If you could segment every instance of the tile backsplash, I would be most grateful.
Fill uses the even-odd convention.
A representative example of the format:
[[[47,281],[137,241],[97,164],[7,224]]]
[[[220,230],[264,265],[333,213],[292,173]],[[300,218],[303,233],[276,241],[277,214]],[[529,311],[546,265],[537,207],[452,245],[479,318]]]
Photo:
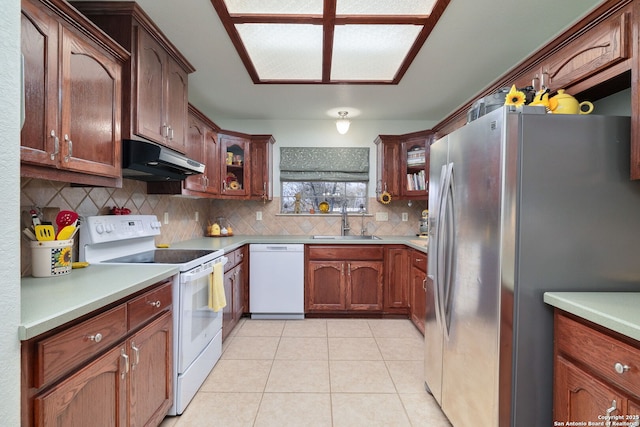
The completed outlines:
[[[124,179],[122,188],[111,188],[72,186],[65,183],[29,178],[21,178],[21,210],[47,207],[74,210],[82,216],[107,215],[113,207],[127,207],[135,214],[156,215],[162,222],[166,212],[170,221],[162,226],[162,234],[155,239],[159,243],[169,243],[203,237],[208,221],[215,222],[222,216],[231,225],[235,235],[297,235],[340,234],[341,219],[339,215],[319,214],[279,215],[279,197],[270,202],[187,198],[189,197],[146,194],[146,182]],[[415,235],[422,210],[426,207],[426,201],[414,202],[409,207],[407,202],[395,201],[386,206],[370,199],[369,210],[364,218],[365,229],[368,234],[387,235]],[[21,240],[21,276],[31,275],[31,256],[28,242],[24,236]],[[363,224],[363,218],[357,215],[349,215],[352,233],[359,233]],[[387,212],[388,221],[376,221],[377,212]],[[262,221],[256,219],[256,212],[262,212]],[[402,221],[402,213],[407,213],[409,221]],[[78,257],[77,241],[73,259]],[[198,211],[199,221],[194,220]]]

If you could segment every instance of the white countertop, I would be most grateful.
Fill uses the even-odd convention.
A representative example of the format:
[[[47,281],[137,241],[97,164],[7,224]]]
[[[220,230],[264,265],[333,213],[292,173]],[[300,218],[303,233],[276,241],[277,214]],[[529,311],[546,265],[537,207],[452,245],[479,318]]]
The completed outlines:
[[[558,308],[599,325],[634,339],[640,341],[640,293],[632,292],[545,292],[544,297],[544,302]]]
[[[19,340],[27,340],[81,316],[126,297],[178,273],[178,267],[169,265],[155,264],[146,266],[106,265],[93,264],[85,268],[72,270],[69,274],[57,277],[45,278],[24,277],[21,281],[21,320],[19,331]]]

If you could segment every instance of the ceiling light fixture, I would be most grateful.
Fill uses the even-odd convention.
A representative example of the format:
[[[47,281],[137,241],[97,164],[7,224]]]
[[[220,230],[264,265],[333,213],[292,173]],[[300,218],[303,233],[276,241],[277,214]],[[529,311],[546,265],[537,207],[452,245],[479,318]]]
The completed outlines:
[[[349,129],[351,121],[347,118],[348,112],[346,111],[341,111],[337,114],[341,117],[339,117],[336,122],[336,127],[338,132],[343,135],[347,133]]]

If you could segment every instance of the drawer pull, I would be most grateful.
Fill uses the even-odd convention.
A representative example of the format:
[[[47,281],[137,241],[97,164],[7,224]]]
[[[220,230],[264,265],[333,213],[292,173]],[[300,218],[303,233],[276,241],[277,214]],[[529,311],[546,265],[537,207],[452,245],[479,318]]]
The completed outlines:
[[[147,303],[154,307],[159,308],[161,307],[161,303],[158,299],[157,301],[153,302],[155,301],[150,301]]]
[[[98,343],[102,340],[103,336],[101,333],[96,333],[98,334],[86,336],[85,338],[88,340]]]
[[[622,374],[630,370],[630,368],[628,365],[624,365],[618,362],[619,363],[615,363],[614,368],[617,373]]]

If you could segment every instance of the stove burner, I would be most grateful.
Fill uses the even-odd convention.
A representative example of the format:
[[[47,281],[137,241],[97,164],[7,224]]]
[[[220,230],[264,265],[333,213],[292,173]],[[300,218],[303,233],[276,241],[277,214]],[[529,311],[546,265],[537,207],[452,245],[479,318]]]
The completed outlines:
[[[164,249],[160,250],[153,250],[102,261],[105,263],[134,263],[177,264],[183,264],[205,256],[210,254],[215,251],[207,250],[170,249]]]

